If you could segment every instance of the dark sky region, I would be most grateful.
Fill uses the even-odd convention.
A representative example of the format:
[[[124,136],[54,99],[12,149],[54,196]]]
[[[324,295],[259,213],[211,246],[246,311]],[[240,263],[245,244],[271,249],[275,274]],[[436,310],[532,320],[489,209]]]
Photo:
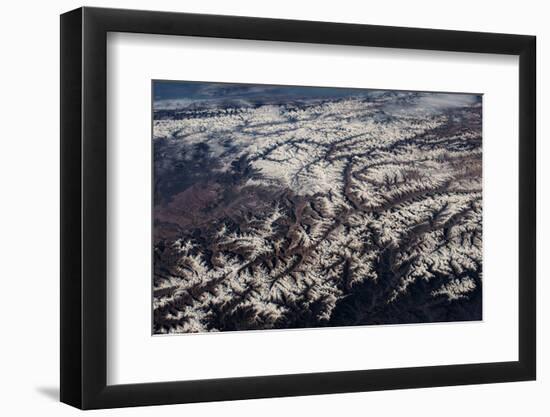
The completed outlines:
[[[364,95],[368,92],[373,90],[346,88],[322,87],[285,86],[269,85],[198,82],[169,81],[153,81],[153,93],[155,101],[168,100],[188,99],[195,100],[206,100],[220,98],[245,99],[259,100],[265,97],[273,97],[289,99],[289,100],[307,98],[334,98]]]
[[[184,108],[191,104],[210,107],[225,103],[241,105],[248,103],[265,104],[278,104],[302,101],[334,99],[354,97],[372,99],[389,94],[395,99],[402,97],[410,101],[411,94],[415,96],[415,106],[408,106],[410,111],[413,107],[417,110],[428,107],[433,110],[472,104],[476,102],[481,102],[482,96],[476,94],[432,92],[420,92],[357,88],[318,87],[228,83],[154,80],[153,87],[154,108],[159,110],[169,108]]]

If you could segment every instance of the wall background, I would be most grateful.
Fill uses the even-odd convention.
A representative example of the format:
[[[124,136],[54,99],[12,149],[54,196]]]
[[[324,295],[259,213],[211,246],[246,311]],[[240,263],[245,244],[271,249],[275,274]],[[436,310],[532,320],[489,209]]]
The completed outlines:
[[[0,345],[0,391],[2,395],[0,409],[4,415],[76,415],[78,411],[58,402],[58,362],[59,186],[59,14],[82,5],[78,0],[60,0],[54,3],[32,1],[4,4],[0,25],[2,54],[0,100],[2,131],[0,150],[0,181],[3,199],[0,208],[0,274],[3,284],[0,303],[2,338]],[[542,213],[550,208],[549,193],[542,188],[550,178],[550,168],[542,163],[550,154],[550,146],[542,140],[549,126],[542,116],[550,96],[549,83],[540,77],[548,66],[550,33],[544,3],[533,0],[489,2],[466,0],[451,3],[423,0],[409,2],[405,0],[367,3],[350,0],[316,1],[279,0],[275,2],[206,0],[191,2],[168,0],[147,1],[142,0],[102,1],[87,0],[86,5],[221,14],[227,14],[372,24],[532,34],[538,36],[538,172],[538,260],[538,308],[539,350],[538,381],[534,382],[321,396],[98,411],[94,415],[122,415],[133,416],[199,414],[204,416],[225,415],[332,415],[344,412],[394,415],[451,416],[480,415],[518,415],[541,416],[549,414],[550,406],[545,395],[550,389],[550,363],[545,354],[549,350],[550,332],[546,322],[550,309],[544,295],[550,293],[550,284],[545,279],[550,271],[545,258],[550,248],[550,221]]]

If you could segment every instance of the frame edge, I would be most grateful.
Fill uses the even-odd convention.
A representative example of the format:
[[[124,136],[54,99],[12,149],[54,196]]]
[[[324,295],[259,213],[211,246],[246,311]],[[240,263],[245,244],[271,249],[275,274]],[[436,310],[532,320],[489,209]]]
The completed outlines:
[[[525,36],[522,49],[519,54],[519,156],[519,268],[518,272],[519,282],[519,327],[518,331],[519,347],[519,361],[523,368],[526,378],[530,380],[536,380],[537,349],[536,344],[536,162],[536,36]]]
[[[81,157],[82,153],[81,142],[82,106],[82,9],[76,9],[60,16],[60,190],[60,366],[60,401],[78,408],[82,407],[82,350],[81,329],[82,301],[80,296],[82,288],[81,264],[81,197],[82,193],[81,178]]]

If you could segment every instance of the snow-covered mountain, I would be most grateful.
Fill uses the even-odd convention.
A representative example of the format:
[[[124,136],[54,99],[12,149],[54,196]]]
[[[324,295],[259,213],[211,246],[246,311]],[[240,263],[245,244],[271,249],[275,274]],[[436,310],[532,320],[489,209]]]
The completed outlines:
[[[154,332],[167,333],[476,320],[481,320],[482,244],[482,154],[481,96],[389,91],[370,94],[289,100],[218,101],[216,105],[182,100],[179,106],[158,105],[153,122],[154,160]]]

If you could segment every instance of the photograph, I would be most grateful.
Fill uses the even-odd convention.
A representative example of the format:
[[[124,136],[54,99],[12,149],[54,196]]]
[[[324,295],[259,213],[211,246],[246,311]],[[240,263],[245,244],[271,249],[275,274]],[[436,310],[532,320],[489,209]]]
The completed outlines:
[[[482,143],[483,97],[482,93],[224,83],[200,81],[152,80],[152,331],[153,335],[235,331],[483,321],[483,230]]]

